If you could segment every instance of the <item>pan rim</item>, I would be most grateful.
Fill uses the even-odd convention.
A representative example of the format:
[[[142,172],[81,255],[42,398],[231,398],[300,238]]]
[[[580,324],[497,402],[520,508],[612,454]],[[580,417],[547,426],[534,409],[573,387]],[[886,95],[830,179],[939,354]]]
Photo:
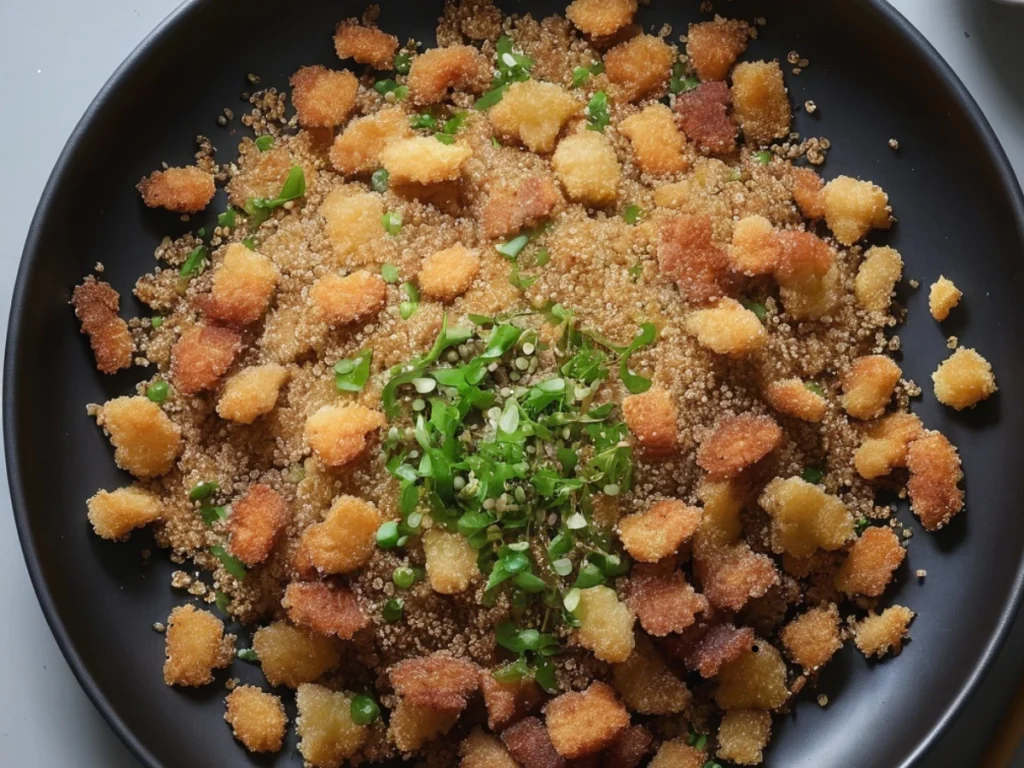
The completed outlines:
[[[37,254],[44,223],[49,219],[55,195],[62,185],[69,163],[95,120],[115,97],[128,77],[145,66],[153,50],[188,24],[202,6],[215,0],[184,0],[135,47],[101,88],[70,135],[49,176],[28,230],[13,290],[5,347],[2,392],[3,441],[8,482],[17,532],[30,579],[48,625],[61,652],[88,698],[135,758],[148,768],[159,768],[160,762],[124,721],[98,685],[72,642],[41,568],[38,551],[30,529],[20,458],[16,450],[20,418],[15,400],[17,382],[13,363],[21,354],[26,342],[22,319],[27,285],[35,277]],[[985,115],[962,81],[932,44],[887,0],[860,0],[879,17],[879,22],[890,26],[919,54],[962,110],[982,144],[1008,196],[1021,237],[1024,241],[1024,193],[1004,150]],[[985,648],[975,660],[970,675],[940,717],[896,768],[910,768],[926,755],[973,696],[1006,639],[1024,595],[1024,559],[1022,555],[1008,598]]]

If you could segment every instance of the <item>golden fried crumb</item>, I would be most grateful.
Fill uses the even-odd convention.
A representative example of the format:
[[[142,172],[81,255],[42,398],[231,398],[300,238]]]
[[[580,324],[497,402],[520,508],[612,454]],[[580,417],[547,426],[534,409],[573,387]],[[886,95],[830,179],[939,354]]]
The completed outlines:
[[[441,301],[450,302],[468,290],[480,271],[481,261],[478,255],[458,242],[452,247],[434,253],[425,259],[417,278],[418,283],[425,296]]]
[[[730,153],[735,149],[737,130],[728,113],[733,98],[727,83],[715,81],[703,84],[692,90],[679,94],[676,99],[675,108],[680,118],[682,128],[688,138],[696,143],[697,147],[703,151],[715,155],[722,155]]]
[[[884,417],[868,429],[865,439],[854,455],[854,466],[860,475],[866,479],[874,479],[888,474],[895,468],[905,466],[909,445],[921,435],[923,429],[920,419],[912,414],[894,413]]]
[[[329,326],[339,326],[368,319],[380,312],[386,304],[387,292],[387,285],[380,276],[364,270],[359,270],[345,276],[332,273],[319,279],[312,287],[309,295],[312,302]]]
[[[681,544],[689,539],[699,526],[701,518],[701,510],[677,500],[664,500],[653,505],[645,512],[626,517],[619,524],[619,536],[627,552],[636,560],[643,562],[656,562],[675,553]]]
[[[334,639],[294,626],[282,621],[276,621],[255,631],[251,646],[258,656],[264,674],[272,686],[284,685],[293,688],[317,679],[326,672],[336,667],[341,659],[337,643]]]
[[[297,113],[299,124],[305,128],[327,128],[343,124],[355,105],[358,88],[358,79],[348,70],[335,71],[319,65],[304,67],[294,73],[290,79],[292,101]]]
[[[378,430],[386,425],[386,419],[383,414],[360,405],[329,405],[321,408],[307,419],[305,426],[305,434],[307,442],[324,464],[331,467],[341,467],[359,457],[367,447],[369,440]]]
[[[97,369],[106,374],[112,374],[121,369],[131,367],[134,345],[126,322],[118,316],[119,304],[119,294],[109,285],[90,276],[73,290],[71,303],[81,324],[81,332],[88,335],[96,361]]]
[[[771,587],[779,582],[778,572],[772,560],[765,555],[753,552],[745,542],[700,553],[696,563],[696,570],[701,582],[705,596],[714,606],[738,611],[750,600],[765,595]]]
[[[613,34],[630,24],[637,9],[637,0],[573,0],[566,10],[565,15],[582,33],[597,37],[605,37]]]
[[[861,181],[845,176],[840,176],[828,183],[821,192],[826,222],[838,241],[844,245],[851,245],[859,240],[874,228],[887,229],[891,226],[891,210],[888,205],[888,197],[881,188],[869,181]]]
[[[824,397],[808,388],[806,384],[800,379],[795,378],[773,382],[764,390],[764,397],[772,407],[781,414],[813,423],[820,423],[826,414],[827,404]]]
[[[322,686],[302,683],[298,688],[296,695],[297,710],[296,729],[299,739],[298,748],[306,764],[315,768],[338,768],[349,758],[355,755],[367,739],[368,728],[355,723],[350,712],[352,698],[344,692],[333,691]]]
[[[173,609],[167,621],[165,660],[163,672],[165,684],[192,687],[205,685],[213,681],[213,671],[228,666],[233,658],[234,635],[225,635],[223,622],[207,611],[199,610],[190,604]]]
[[[991,396],[998,389],[990,363],[973,348],[959,348],[951,356],[941,363],[932,375],[936,398],[942,403],[959,411],[973,406]]]
[[[626,662],[613,666],[612,677],[614,686],[629,709],[639,714],[652,715],[671,715],[683,712],[690,703],[691,696],[686,684],[675,675],[657,651],[651,641],[641,635],[637,639],[637,647]]]
[[[397,705],[391,714],[388,733],[397,748],[404,753],[414,752],[427,743],[447,733],[457,722],[460,713],[432,709],[417,706],[400,698]]]
[[[804,668],[805,672],[812,672],[825,665],[842,646],[839,624],[840,620],[837,605],[830,603],[807,611],[793,619],[781,630],[779,638],[791,660]]]
[[[182,449],[180,429],[157,404],[142,396],[116,398],[105,403],[97,415],[97,423],[108,434],[115,449],[114,457],[117,466],[142,479],[157,477],[170,471]]]
[[[623,418],[630,431],[636,438],[643,453],[652,456],[664,456],[673,453],[676,447],[678,432],[677,425],[678,409],[670,393],[663,389],[653,388],[645,393],[626,397],[622,404]]]
[[[281,605],[287,612],[289,620],[300,627],[306,627],[320,634],[327,635],[336,635],[342,639],[351,639],[356,633],[369,625],[370,620],[361,607],[357,598],[347,587],[333,585],[326,582],[292,582],[287,586]]]
[[[566,89],[556,84],[533,80],[511,83],[500,102],[489,110],[489,119],[497,135],[502,139],[519,141],[532,152],[545,154],[554,151],[557,138],[568,121],[583,109],[583,104]]]
[[[734,225],[731,247],[728,251],[731,269],[747,276],[771,275],[782,260],[782,244],[771,222],[762,216],[754,215],[743,218]]]
[[[953,282],[941,275],[937,281],[931,285],[929,293],[929,310],[935,320],[940,321],[947,319],[950,311],[958,305],[963,295]]]
[[[957,486],[963,478],[960,459],[955,448],[943,434],[931,430],[912,442],[907,453],[907,466],[911,474],[907,486],[910,497],[912,510],[921,520],[926,529],[932,531],[940,529],[957,513],[963,508],[964,494]]]
[[[629,714],[616,695],[614,689],[604,683],[595,681],[585,691],[565,693],[552,700],[545,708],[546,723],[550,739],[557,752],[568,759],[581,757],[599,752],[607,746],[630,724]]]
[[[640,112],[623,120],[618,127],[619,132],[631,141],[635,164],[644,172],[657,175],[662,175],[686,171],[689,167],[689,162],[683,154],[686,138],[677,127],[672,111],[668,106],[658,103],[651,103]]]
[[[424,534],[423,541],[426,563],[427,578],[433,590],[441,594],[455,594],[465,591],[479,575],[476,550],[471,546],[466,538],[458,534],[432,529]]]
[[[388,674],[396,693],[409,703],[434,710],[459,712],[466,708],[469,698],[478,690],[480,669],[473,662],[451,656],[445,652],[438,652],[428,656],[407,659],[394,666]]]
[[[153,208],[161,208],[178,213],[197,213],[205,209],[215,195],[216,189],[214,178],[212,174],[197,167],[191,166],[183,168],[171,168],[161,171],[156,171],[138,183],[137,188],[141,195],[146,206]]]
[[[768,334],[755,313],[732,298],[720,299],[713,307],[692,312],[685,317],[684,327],[687,332],[694,336],[701,345],[720,355],[743,356],[751,354],[762,348],[768,340]]]
[[[205,308],[206,315],[212,319],[233,326],[244,326],[255,322],[264,314],[274,294],[280,274],[270,259],[238,243],[227,245],[223,259],[213,274],[213,287]]]
[[[901,369],[892,359],[882,355],[871,355],[857,359],[844,373],[841,379],[843,394],[840,400],[842,406],[849,415],[859,419],[872,419],[881,416],[885,409],[901,376]]]
[[[565,759],[555,750],[545,724],[537,718],[528,717],[501,732],[501,739],[515,760],[524,768],[565,768]]]
[[[713,240],[713,222],[707,216],[679,215],[665,220],[660,229],[660,237],[657,254],[659,269],[662,275],[676,282],[684,296],[692,303],[707,303],[724,295],[729,283],[728,269],[729,263],[727,251]]]
[[[552,167],[563,186],[569,199],[590,206],[602,206],[613,202],[617,199],[620,177],[620,166],[613,147],[608,139],[602,134],[591,130],[568,136],[559,143],[552,158]]]
[[[715,693],[715,700],[724,710],[738,710],[749,709],[772,710],[780,707],[789,699],[789,692],[786,686],[786,666],[779,651],[767,642],[757,639],[754,649],[723,665],[718,674],[719,685]]]
[[[416,136],[411,138],[396,140],[384,148],[379,155],[382,165],[388,171],[392,184],[431,184],[459,180],[463,163],[473,154],[473,150],[466,144],[458,143],[447,145],[431,137]]]
[[[459,768],[519,768],[519,764],[514,760],[499,738],[483,731],[478,727],[473,730],[463,741],[460,746],[459,753],[461,757]]]
[[[534,680],[527,677],[511,682],[498,682],[490,671],[482,670],[480,674],[480,686],[487,711],[488,727],[493,731],[498,732],[521,719],[537,708],[544,699],[544,693]]]
[[[241,337],[237,332],[221,326],[202,325],[190,328],[184,332],[172,348],[170,373],[173,384],[180,393],[190,395],[214,388],[233,363],[242,346]]]
[[[311,565],[324,574],[348,573],[365,564],[375,551],[375,538],[377,530],[384,521],[376,507],[370,502],[351,496],[342,496],[336,499],[322,522],[311,526],[303,533],[300,546]]]
[[[867,311],[887,313],[890,308],[893,291],[902,274],[903,262],[900,253],[893,248],[875,246],[868,250],[859,268],[855,282],[855,295],[861,307]]]
[[[881,658],[890,652],[897,656],[901,650],[909,625],[915,616],[914,612],[904,606],[894,605],[877,615],[873,612],[854,626],[854,642],[858,649],[868,658],[874,656]]]
[[[575,612],[581,626],[574,631],[577,642],[584,647],[592,651],[598,659],[611,663],[620,663],[626,661],[634,649],[634,638],[633,633],[634,615],[627,605],[619,601],[615,591],[605,586],[598,586],[582,590],[579,604]]]
[[[778,236],[782,246],[782,255],[774,275],[780,287],[780,297],[786,311],[795,319],[818,319],[830,313],[842,298],[845,289],[836,262],[836,254],[826,242],[810,232],[796,231],[781,231]]]
[[[766,145],[777,139],[786,138],[789,134],[792,116],[781,68],[777,61],[769,62],[759,61],[738,63],[733,71],[731,92],[735,115],[742,129],[747,143],[754,145]]]
[[[491,77],[491,64],[474,46],[460,45],[451,47],[430,49],[413,59],[407,81],[412,102],[418,105],[432,104],[442,100],[449,89],[481,93],[489,86]]]
[[[352,258],[364,253],[373,253],[376,249],[375,245],[385,236],[382,220],[385,208],[379,195],[365,192],[353,192],[347,188],[339,188],[327,195],[319,210],[326,223],[325,232],[332,246],[338,264],[347,266],[354,263],[360,266],[367,261],[376,261],[372,258],[361,261]]]
[[[605,751],[602,758],[601,768],[637,768],[648,754],[650,753],[653,741],[653,735],[646,727],[639,725],[632,725],[624,730]]]
[[[405,112],[399,107],[394,107],[352,120],[335,139],[330,152],[330,160],[334,170],[346,175],[369,174],[381,167],[380,154],[386,147],[395,141],[411,137],[413,133]]]
[[[227,379],[216,407],[217,413],[221,418],[241,424],[251,424],[255,419],[272,411],[276,405],[280,391],[290,376],[288,369],[278,364],[270,363],[244,369]]]
[[[348,19],[339,23],[335,30],[334,39],[335,51],[340,59],[353,58],[357,63],[369,65],[378,70],[385,71],[391,69],[399,43],[398,38],[374,27],[363,26],[355,19]]]
[[[713,21],[690,25],[687,35],[686,51],[691,63],[702,81],[725,80],[732,66],[747,47],[750,29],[746,22],[716,17]]]
[[[646,633],[656,637],[662,637],[670,633],[681,632],[694,624],[696,614],[707,611],[708,601],[687,583],[683,573],[668,566],[636,565],[631,572],[628,582],[626,603],[634,611]]]
[[[647,768],[704,768],[707,761],[707,753],[692,746],[687,745],[682,738],[663,742]]]
[[[767,416],[744,415],[724,418],[701,444],[696,457],[697,464],[711,475],[718,478],[728,478],[761,460],[781,445],[783,437],[783,431],[774,420]]]
[[[754,631],[748,627],[738,629],[731,624],[723,623],[709,627],[692,645],[683,639],[683,653],[681,657],[688,669],[698,672],[703,679],[710,679],[716,676],[723,665],[730,662],[751,651],[755,642]]]
[[[808,482],[798,477],[791,477],[786,479],[776,478],[767,485],[759,499],[760,504],[772,518],[771,537],[773,550],[779,553],[786,553],[799,558],[811,556],[817,549],[836,550],[843,546],[854,534],[853,518],[841,500],[824,492],[820,486]]]
[[[824,180],[811,168],[794,168],[792,173],[793,183],[792,193],[794,201],[804,217],[814,221],[825,217],[825,204],[823,192],[824,186]]]
[[[160,518],[163,513],[163,503],[159,497],[140,488],[128,487],[117,489],[111,492],[101,490],[87,500],[88,518],[95,533],[102,538],[115,541],[125,539],[133,529],[142,527]]]
[[[481,223],[485,236],[492,239],[515,234],[525,228],[535,226],[543,219],[548,217],[562,200],[560,192],[554,180],[548,175],[535,174],[516,180],[514,184],[506,184],[496,185],[489,196],[481,214]]]
[[[244,685],[233,689],[226,698],[226,710],[224,718],[232,727],[234,736],[251,752],[277,752],[281,749],[287,725],[287,718],[281,699],[277,696],[263,691],[256,686]]]
[[[660,91],[667,83],[671,75],[671,68],[677,56],[675,49],[660,38],[650,35],[642,34],[616,46],[607,52],[604,59],[606,73],[609,81],[617,86],[617,92],[626,101],[634,101],[653,92]]]
[[[867,528],[851,548],[847,558],[840,568],[835,578],[835,585],[837,589],[849,595],[864,595],[868,597],[877,597],[881,595],[891,580],[893,574],[903,561],[907,551],[902,547],[896,534],[889,527],[872,526]]]
[[[725,713],[717,734],[718,745],[717,756],[722,759],[730,761],[738,765],[759,765],[763,759],[762,750],[767,746],[771,733],[771,718],[768,712],[761,710],[734,710]]]
[[[700,526],[694,537],[701,544],[709,546],[722,546],[736,543],[740,539],[742,532],[740,517],[744,504],[743,492],[736,482],[705,479],[696,490],[703,505],[703,514]]]
[[[251,486],[242,497],[232,504],[232,509],[228,524],[230,534],[229,551],[249,566],[254,566],[264,561],[270,554],[280,534],[291,519],[290,511],[283,497],[267,485],[257,484]]]

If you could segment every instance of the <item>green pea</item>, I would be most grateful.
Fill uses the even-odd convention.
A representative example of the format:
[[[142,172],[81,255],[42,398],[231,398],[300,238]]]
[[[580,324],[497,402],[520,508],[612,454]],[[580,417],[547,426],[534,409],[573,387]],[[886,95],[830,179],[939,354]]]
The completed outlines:
[[[359,725],[368,725],[374,722],[379,718],[380,710],[378,705],[371,695],[361,694],[354,697],[350,706],[350,714],[353,721]]]
[[[394,623],[402,619],[404,610],[404,600],[397,598],[392,598],[385,603],[382,609],[382,617],[386,623]]]
[[[166,401],[169,394],[170,388],[167,381],[159,380],[154,382],[147,387],[146,394],[149,400],[160,405]]]
[[[416,582],[416,576],[415,572],[412,568],[399,566],[393,570],[393,581],[395,585],[401,589],[408,589]]]
[[[398,546],[399,539],[398,524],[392,520],[381,525],[377,532],[376,536],[377,544],[383,549],[392,549]]]

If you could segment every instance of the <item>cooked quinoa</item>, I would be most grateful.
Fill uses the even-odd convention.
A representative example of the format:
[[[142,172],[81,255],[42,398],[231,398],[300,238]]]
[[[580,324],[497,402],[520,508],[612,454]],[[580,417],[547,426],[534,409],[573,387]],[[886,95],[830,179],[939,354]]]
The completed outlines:
[[[147,525],[174,561],[207,573],[205,582],[181,572],[177,585],[195,597],[167,618],[164,678],[172,686],[212,685],[235,655],[260,664],[268,684],[295,690],[299,752],[316,768],[409,758],[431,766],[656,766],[755,765],[797,695],[848,641],[869,657],[899,652],[914,612],[885,602],[886,588],[905,559],[909,534],[875,498],[880,489],[904,490],[925,530],[938,530],[964,507],[957,448],[907,411],[918,390],[893,359],[903,261],[896,249],[864,246],[863,237],[893,223],[888,195],[870,180],[818,176],[829,141],[797,137],[780,61],[741,61],[762,20],[715,19],[691,26],[680,42],[633,27],[636,0],[574,0],[563,18],[506,17],[486,0],[462,0],[445,8],[435,50],[388,35],[375,7],[333,30],[338,61],[303,67],[290,78],[291,93],[254,92],[236,159],[217,158],[203,139],[195,167],[159,169],[138,185],[144,204],[178,214],[202,212],[221,185],[230,205],[203,229],[159,245],[157,267],[134,288],[153,316],[125,324],[114,289],[90,275],[71,301],[103,374],[137,364],[156,372],[134,392],[89,409],[134,485],[98,491],[86,504],[96,535],[118,540]],[[279,751],[289,722],[279,697],[246,685],[228,694],[224,718],[241,745],[254,752]],[[936,396],[956,409],[971,407],[997,390],[991,367],[975,349],[959,349],[935,373]],[[943,319],[961,295],[944,277],[932,288],[932,313]]]

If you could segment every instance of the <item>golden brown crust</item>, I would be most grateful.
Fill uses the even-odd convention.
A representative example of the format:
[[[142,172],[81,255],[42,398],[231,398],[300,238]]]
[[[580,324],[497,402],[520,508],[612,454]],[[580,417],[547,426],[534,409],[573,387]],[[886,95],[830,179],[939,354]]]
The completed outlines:
[[[679,633],[693,625],[697,614],[707,610],[709,602],[688,584],[682,572],[657,565],[636,565],[628,579],[626,604],[633,610],[645,631],[652,636],[661,637],[671,633]]]
[[[950,279],[940,275],[937,281],[930,286],[929,295],[929,310],[935,320],[942,321],[948,318],[950,311],[958,305],[963,294]]]
[[[961,347],[939,365],[937,369],[932,375],[936,398],[940,402],[959,411],[972,407],[994,394],[998,389],[990,363],[974,349]]]
[[[731,91],[735,117],[741,126],[747,145],[766,145],[777,139],[785,139],[789,134],[792,116],[781,68],[777,61],[769,62],[742,62],[733,69]]]
[[[87,500],[88,518],[96,534],[102,538],[115,541],[125,539],[133,529],[144,526],[160,518],[164,510],[164,506],[159,496],[139,488],[130,487],[117,489],[111,492],[101,490]]]
[[[334,39],[335,51],[340,59],[351,58],[361,64],[367,64],[378,70],[385,71],[390,70],[399,44],[398,38],[375,27],[364,26],[355,19],[347,19],[339,23],[335,30]]]
[[[781,414],[813,423],[821,423],[827,411],[827,403],[824,397],[809,389],[801,379],[794,378],[773,382],[767,386],[764,392],[765,398],[772,407]]]
[[[629,724],[629,715],[611,687],[601,682],[594,682],[583,692],[562,694],[547,704],[545,708],[546,723],[549,736],[556,751],[565,758],[579,758],[599,752],[614,741]]]
[[[707,753],[685,743],[684,739],[674,739],[662,743],[648,767],[649,768],[703,768],[706,764],[708,757]]]
[[[835,577],[835,585],[837,589],[849,595],[880,596],[890,582],[895,571],[904,560],[906,553],[895,533],[887,527],[872,526],[867,528],[857,541],[853,544],[847,557]]]
[[[584,109],[584,105],[576,97],[558,84],[532,80],[511,83],[500,102],[489,110],[488,117],[497,135],[503,139],[520,142],[531,151],[537,153],[550,153],[555,149],[556,141],[569,119]]]
[[[269,683],[274,686],[284,685],[293,688],[314,681],[326,672],[338,666],[341,658],[336,640],[281,621],[276,621],[257,630],[253,635],[252,647],[258,656],[262,670]]]
[[[701,443],[696,459],[699,466],[715,477],[726,478],[731,477],[761,460],[781,445],[783,437],[783,431],[774,420],[767,416],[744,415],[726,418],[719,422],[712,433]]]
[[[913,511],[921,520],[926,529],[932,531],[942,528],[963,508],[964,494],[957,486],[963,478],[961,462],[956,449],[945,436],[938,432],[929,431],[911,443],[908,449],[906,462],[911,474],[907,486]]]
[[[645,512],[628,516],[619,523],[619,535],[624,547],[633,558],[642,562],[654,563],[675,553],[681,544],[688,540],[699,527],[702,512],[699,508],[688,506],[679,500],[663,500],[653,505]]]
[[[491,671],[483,670],[480,673],[480,687],[487,712],[488,727],[493,731],[498,732],[518,721],[539,707],[546,695],[535,681],[525,677],[517,681],[504,683],[495,679]]]
[[[877,615],[873,611],[854,626],[854,642],[858,649],[868,658],[875,656],[880,658],[891,652],[894,656],[900,653],[909,625],[915,616],[914,612],[904,606],[894,605]]]
[[[466,707],[469,697],[478,690],[480,682],[480,668],[470,661],[453,657],[444,652],[438,652],[429,656],[407,659],[392,667],[389,673],[390,681],[397,694],[414,705],[447,712],[460,712]]]
[[[703,679],[710,679],[716,676],[723,665],[732,661],[751,650],[755,641],[754,630],[748,627],[738,628],[728,622],[719,624],[698,625],[682,636],[670,636],[672,654],[683,662],[689,670],[698,672]]]
[[[502,731],[501,740],[512,755],[523,768],[565,768],[566,762],[553,745],[547,729],[542,721],[535,717],[528,717]]]
[[[662,175],[686,171],[689,167],[689,160],[683,155],[686,138],[678,128],[671,110],[668,106],[658,103],[654,103],[645,107],[642,111],[623,120],[618,127],[619,132],[630,140],[633,152],[634,162],[641,171],[656,175]]]
[[[466,144],[459,142],[449,145],[443,143],[431,137],[414,136],[409,138],[398,139],[388,144],[379,153],[380,163],[388,171],[392,185],[428,185],[459,181],[463,164],[473,155],[472,149]]]
[[[515,234],[525,228],[534,226],[549,216],[562,199],[554,180],[549,175],[533,174],[520,179],[514,184],[501,185],[491,192],[481,214],[481,223],[485,236],[492,239]]]
[[[582,590],[575,614],[581,625],[574,632],[575,640],[582,646],[590,650],[598,659],[611,663],[619,663],[625,661],[633,651],[635,644],[633,628],[635,620],[634,614],[625,603],[621,602],[613,589],[605,586],[596,586]]]
[[[762,751],[767,744],[771,734],[771,718],[768,712],[760,710],[734,710],[726,713],[719,727],[717,738],[719,746],[716,754],[720,758],[731,761],[737,765],[759,765],[763,759]]]
[[[782,240],[768,219],[759,215],[744,217],[734,225],[731,246],[728,252],[731,270],[747,276],[769,275],[773,273],[783,258]]]
[[[310,299],[329,326],[340,326],[369,319],[381,311],[386,305],[387,293],[387,285],[381,277],[364,270],[359,270],[345,276],[329,274],[319,279],[310,290]]]
[[[609,50],[604,56],[605,70],[609,81],[617,86],[617,92],[625,101],[634,101],[644,96],[661,91],[668,82],[672,65],[676,58],[675,49],[660,38],[651,35],[641,34]]]
[[[771,710],[779,709],[789,698],[790,693],[786,685],[786,665],[778,650],[765,641],[757,639],[754,649],[723,665],[718,674],[719,685],[715,693],[716,704],[728,711],[748,709]]]
[[[204,313],[214,321],[237,327],[249,325],[260,319],[273,298],[280,275],[277,269],[269,259],[241,244],[235,243],[228,246],[223,259],[213,274],[213,288],[204,305]]]
[[[457,244],[447,249],[436,252],[425,259],[417,278],[420,288],[426,296],[442,301],[449,302],[466,292],[470,287],[480,271],[481,261],[478,255],[458,242]]]
[[[331,467],[341,467],[358,458],[367,448],[371,439],[379,429],[386,425],[384,414],[361,405],[349,405],[343,406],[329,405],[321,408],[307,419],[305,426],[305,437],[310,446],[324,464]]]
[[[838,241],[844,245],[851,245],[866,235],[874,228],[887,229],[891,226],[891,210],[888,205],[888,197],[881,188],[869,181],[862,181],[844,176],[840,176],[827,183],[821,193],[824,216],[828,225]]]
[[[873,419],[882,415],[902,374],[901,369],[893,360],[883,355],[872,355],[859,358],[845,371],[841,379],[842,392],[841,403],[845,411],[854,418],[863,419]]]
[[[674,674],[649,639],[642,636],[637,637],[637,647],[626,662],[615,665],[612,671],[612,682],[628,708],[634,713],[650,715],[670,715],[684,712],[692,699],[686,684]]]
[[[115,449],[114,459],[118,466],[142,480],[160,476],[170,471],[182,449],[181,430],[158,405],[141,396],[116,398],[104,404],[97,414],[97,423],[108,434]]]
[[[90,344],[96,360],[96,366],[99,371],[109,374],[131,366],[134,344],[126,322],[118,316],[119,304],[119,294],[108,284],[89,276],[73,290],[71,303],[81,324],[81,332],[89,336]]]
[[[713,222],[706,216],[678,215],[663,221],[657,254],[659,269],[665,277],[676,282],[685,298],[694,304],[704,304],[726,295],[731,285],[728,254],[713,238]]]
[[[636,0],[573,0],[566,10],[565,15],[582,33],[596,37],[607,37],[626,27],[631,23],[638,6]]]
[[[359,601],[350,589],[325,582],[292,582],[286,589],[281,605],[287,611],[288,619],[298,626],[307,627],[320,634],[335,635],[346,640],[350,639],[359,631],[370,625],[370,620],[360,605]]]
[[[678,415],[678,409],[669,392],[658,388],[653,388],[646,393],[626,397],[622,404],[623,418],[631,432],[639,442],[639,446],[646,455],[657,457],[670,455],[675,451],[678,437],[676,422]]]
[[[922,434],[923,427],[919,418],[913,414],[903,413],[894,413],[886,416],[875,423],[868,429],[864,440],[854,455],[854,466],[860,475],[866,479],[874,479],[889,474],[895,468],[905,466],[909,445]]]
[[[161,171],[156,171],[139,182],[137,186],[145,204],[151,208],[161,208],[178,213],[197,213],[205,209],[216,193],[215,181],[212,174],[197,167],[191,166],[183,168],[171,168]]]
[[[186,330],[172,348],[170,369],[172,382],[179,392],[190,395],[214,388],[233,363],[242,346],[241,335],[228,328],[211,325],[200,325]]]
[[[247,565],[254,566],[264,561],[270,554],[279,536],[292,517],[289,508],[283,497],[267,485],[257,484],[251,486],[241,498],[234,502],[228,524],[230,535],[229,550]]]
[[[518,764],[512,757],[502,742],[495,736],[486,733],[477,727],[463,740],[459,750],[461,760],[458,768],[519,768]]]
[[[290,79],[292,102],[297,112],[299,124],[306,128],[330,128],[344,123],[355,104],[358,87],[358,81],[354,75],[346,70],[338,71],[328,69],[320,65],[304,67],[294,73]]]
[[[205,685],[213,681],[213,671],[228,666],[234,656],[233,648],[235,639],[234,635],[225,635],[222,621],[209,612],[197,609],[190,604],[173,609],[167,621],[164,673],[165,684],[192,687]]]
[[[477,561],[477,552],[464,536],[454,533],[433,529],[424,533],[423,540],[427,579],[432,589],[439,594],[457,594],[467,590],[480,573]]]
[[[296,698],[298,714],[295,727],[299,738],[298,748],[306,764],[320,768],[331,768],[340,766],[349,758],[355,755],[367,739],[368,729],[355,723],[351,714],[351,696],[343,692],[337,692],[319,685],[303,684],[298,687]]]
[[[569,199],[589,206],[598,207],[613,203],[617,199],[621,170],[613,145],[601,132],[585,131],[569,135],[560,142],[552,157],[552,166]]]
[[[678,95],[675,104],[675,108],[679,116],[683,130],[688,138],[696,143],[699,149],[713,155],[724,155],[732,152],[736,146],[737,127],[730,119],[728,111],[732,103],[732,96],[728,86],[722,81],[705,83],[690,91]]]
[[[351,496],[340,496],[333,503],[323,522],[315,524],[306,529],[300,541],[300,550],[308,563],[324,574],[348,573],[365,564],[374,553],[376,531],[384,521],[376,507],[370,502]]]
[[[750,27],[745,21],[729,20],[717,16],[713,21],[690,25],[687,35],[686,51],[690,61],[702,81],[725,80],[733,64],[746,49],[750,35]]]
[[[280,391],[290,376],[289,370],[283,366],[273,363],[245,368],[229,378],[225,383],[216,407],[218,415],[223,419],[249,425],[258,418],[271,412],[275,408]]]
[[[490,84],[491,64],[474,46],[460,45],[450,47],[430,49],[413,59],[407,81],[412,103],[419,105],[431,104],[442,100],[450,89],[481,94]]]
[[[793,198],[803,216],[813,221],[823,218],[825,214],[824,201],[822,191],[825,185],[823,179],[811,168],[795,168],[792,172],[792,192]]]
[[[372,173],[381,167],[380,153],[389,145],[395,141],[411,137],[413,133],[405,112],[399,107],[391,107],[369,115],[353,119],[335,139],[329,154],[332,167],[340,173],[348,175],[367,174]]]
[[[703,552],[695,552],[695,572],[701,584],[704,596],[716,607],[738,611],[751,599],[762,596],[779,581],[779,575],[773,561],[765,555],[753,552],[746,543],[723,547],[715,547]]]
[[[278,752],[282,746],[287,724],[287,718],[281,699],[254,686],[242,685],[233,689],[225,698],[226,708],[224,718],[232,727],[234,736],[252,753]]]
[[[653,736],[649,730],[641,725],[632,725],[624,730],[605,751],[601,759],[600,768],[637,768],[645,757],[651,752],[653,743]]]
[[[825,665],[842,646],[839,623],[840,619],[836,604],[827,604],[810,610],[794,618],[780,632],[780,640],[788,655],[792,661],[802,666],[806,672],[812,672]]]

